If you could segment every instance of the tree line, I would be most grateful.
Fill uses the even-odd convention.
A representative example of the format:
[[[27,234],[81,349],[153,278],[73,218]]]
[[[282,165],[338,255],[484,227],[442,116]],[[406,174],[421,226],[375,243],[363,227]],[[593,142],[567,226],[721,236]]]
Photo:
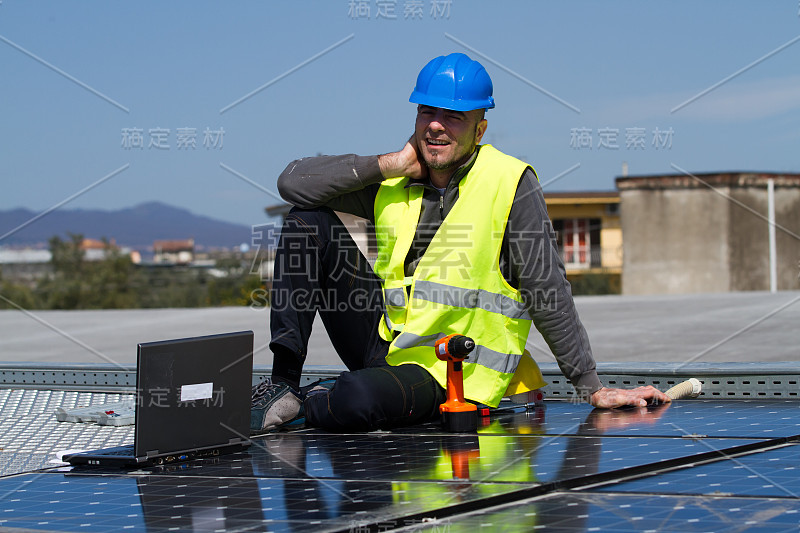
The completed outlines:
[[[222,277],[211,276],[206,269],[178,266],[136,265],[116,247],[104,240],[104,259],[88,261],[81,246],[83,235],[70,233],[68,240],[54,236],[48,241],[51,254],[50,271],[32,286],[4,279],[0,270],[0,309],[120,309],[251,305],[251,293],[263,288],[264,283],[257,274],[250,274],[250,263],[242,257],[231,257],[217,261],[216,269],[227,273]]]

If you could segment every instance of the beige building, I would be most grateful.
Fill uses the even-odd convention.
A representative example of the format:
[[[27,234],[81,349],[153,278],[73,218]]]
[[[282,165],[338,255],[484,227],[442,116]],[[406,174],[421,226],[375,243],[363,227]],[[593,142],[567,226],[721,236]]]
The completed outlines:
[[[620,196],[616,191],[599,192],[549,193],[544,195],[550,217],[557,235],[560,254],[565,264],[568,276],[573,279],[589,273],[602,273],[619,279],[622,271],[622,232],[619,212]],[[359,247],[366,257],[373,261],[377,253],[377,246],[373,235],[367,231],[367,221],[347,214],[337,212],[337,214],[350,231]],[[285,217],[291,207],[286,203],[265,208],[268,215]]]
[[[585,274],[604,274],[619,277],[622,271],[623,260],[622,229],[620,218],[620,197],[618,191],[599,192],[545,193],[544,196],[550,218],[557,235],[559,249],[568,275],[572,279]]]

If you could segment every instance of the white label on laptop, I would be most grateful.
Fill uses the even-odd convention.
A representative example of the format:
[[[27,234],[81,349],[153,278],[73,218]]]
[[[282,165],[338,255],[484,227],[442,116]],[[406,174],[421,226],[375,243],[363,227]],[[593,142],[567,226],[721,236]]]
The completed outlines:
[[[204,383],[187,385],[183,385],[181,389],[180,402],[186,402],[196,400],[200,400],[211,399],[213,395],[213,383],[209,382],[210,383]]]

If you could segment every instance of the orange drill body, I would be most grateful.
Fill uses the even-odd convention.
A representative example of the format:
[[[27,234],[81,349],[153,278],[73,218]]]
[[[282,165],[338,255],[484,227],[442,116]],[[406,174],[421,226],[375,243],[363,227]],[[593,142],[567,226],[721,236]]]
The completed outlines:
[[[477,430],[477,406],[464,399],[463,378],[463,360],[475,348],[475,342],[470,338],[462,335],[454,334],[445,337],[436,342],[435,346],[436,354],[439,359],[447,362],[447,401],[440,405],[443,426],[449,431],[460,432],[468,432]]]

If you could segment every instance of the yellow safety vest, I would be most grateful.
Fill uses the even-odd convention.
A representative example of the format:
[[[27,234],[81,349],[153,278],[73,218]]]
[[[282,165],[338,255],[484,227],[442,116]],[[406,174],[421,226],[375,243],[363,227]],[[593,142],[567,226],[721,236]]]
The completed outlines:
[[[476,341],[476,347],[466,360],[463,369],[465,398],[495,407],[505,394],[522,357],[532,322],[519,291],[508,284],[499,268],[502,241],[519,180],[528,165],[489,146],[483,145],[472,167],[459,183],[459,198],[437,231],[411,277],[405,277],[405,259],[412,243],[420,214],[423,187],[407,187],[409,178],[386,179],[381,185],[375,200],[375,225],[378,248],[378,256],[374,269],[382,281],[386,313],[379,326],[380,336],[391,343],[387,357],[388,364],[417,364],[427,369],[441,386],[446,387],[446,363],[438,359],[432,347],[438,339],[453,333],[468,335]]]

